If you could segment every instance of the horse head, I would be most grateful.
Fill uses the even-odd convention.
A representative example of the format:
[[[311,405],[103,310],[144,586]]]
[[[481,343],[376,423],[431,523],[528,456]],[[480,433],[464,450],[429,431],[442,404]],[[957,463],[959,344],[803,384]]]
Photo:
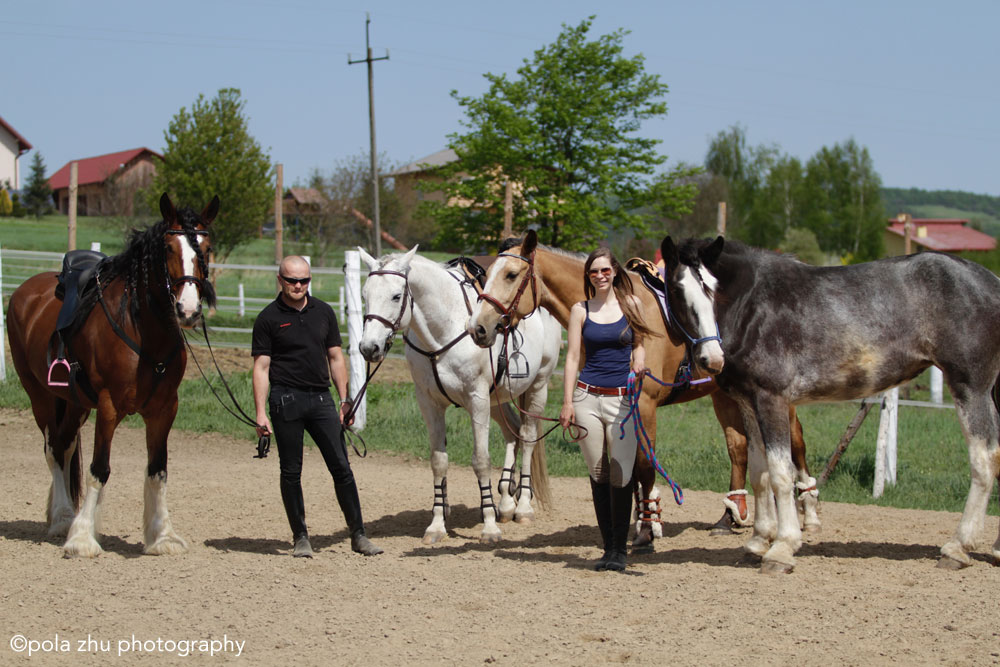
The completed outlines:
[[[202,315],[201,304],[203,297],[210,305],[214,305],[214,291],[208,279],[208,261],[211,251],[209,227],[218,214],[220,201],[217,195],[199,214],[188,208],[176,209],[165,192],[160,199],[160,209],[166,229],[164,237],[166,285],[179,325],[184,328],[192,328],[199,322]]]
[[[496,260],[487,270],[485,286],[467,323],[466,330],[479,347],[489,347],[494,343],[497,333],[516,326],[520,320],[530,315],[539,306],[534,261],[534,253],[537,246],[537,233],[530,229],[518,245],[511,246],[499,253]]]
[[[721,236],[711,243],[685,244],[683,253],[668,235],[661,244],[661,252],[665,266],[665,283],[670,324],[685,339],[694,361],[707,372],[714,375],[722,371],[725,359],[715,313],[715,298],[718,282],[711,269],[721,254],[724,246],[724,240]]]
[[[371,256],[362,248],[358,247],[362,259],[369,268],[369,273],[362,291],[365,304],[364,324],[359,350],[367,361],[377,363],[383,359],[391,347],[397,332],[408,327],[412,313],[412,297],[409,290],[408,275],[411,261],[419,246],[414,246],[408,253],[388,255],[380,260]]]

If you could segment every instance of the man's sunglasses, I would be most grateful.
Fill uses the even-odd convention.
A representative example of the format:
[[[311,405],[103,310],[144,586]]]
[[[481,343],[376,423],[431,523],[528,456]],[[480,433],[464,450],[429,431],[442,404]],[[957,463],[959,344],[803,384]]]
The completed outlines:
[[[283,275],[279,274],[279,277],[285,282],[291,285],[298,284],[304,285],[308,285],[311,280],[311,277],[299,278],[295,278],[287,277]]]
[[[599,269],[593,269],[593,268],[588,271],[588,275],[592,277],[599,275],[606,276],[610,276],[612,273],[612,267],[603,267]]]

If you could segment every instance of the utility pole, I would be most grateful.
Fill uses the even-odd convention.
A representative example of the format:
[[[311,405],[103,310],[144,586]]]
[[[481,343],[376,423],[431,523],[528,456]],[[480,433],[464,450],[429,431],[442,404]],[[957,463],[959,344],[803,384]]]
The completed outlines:
[[[376,249],[376,257],[381,257],[381,239],[378,172],[376,162],[376,142],[373,85],[373,62],[379,60],[389,60],[388,49],[385,56],[377,58],[373,58],[369,40],[370,13],[366,12],[366,58],[352,61],[348,53],[348,65],[367,63],[369,106],[370,136],[370,165],[373,194],[373,218]]]

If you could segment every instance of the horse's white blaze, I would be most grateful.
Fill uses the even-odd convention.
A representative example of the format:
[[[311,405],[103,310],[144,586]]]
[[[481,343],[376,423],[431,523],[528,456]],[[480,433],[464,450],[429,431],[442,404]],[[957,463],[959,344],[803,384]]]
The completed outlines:
[[[714,306],[705,289],[713,289],[716,284],[715,278],[709,272],[697,273],[685,265],[681,272],[680,284],[684,294],[684,299],[691,309],[696,319],[696,330],[689,333],[698,339],[717,335],[717,327],[714,312]],[[702,364],[709,370],[716,372],[721,371],[724,363],[724,355],[722,347],[719,341],[713,340],[702,343],[699,350],[703,359]]]
[[[173,531],[166,502],[166,486],[167,476],[165,472],[160,472],[152,476],[146,476],[144,488],[144,552],[159,555],[181,553],[185,552],[188,547],[187,542]]]
[[[183,317],[190,319],[194,317],[198,311],[200,299],[198,288],[192,283],[185,281],[177,297],[177,303],[180,307]],[[178,235],[181,249],[182,274],[188,276],[194,276],[197,256],[186,235]]]
[[[87,474],[86,493],[83,503],[70,528],[63,548],[65,553],[70,556],[95,557],[103,551],[97,541],[97,537],[100,505],[103,497],[104,486],[89,470]]]

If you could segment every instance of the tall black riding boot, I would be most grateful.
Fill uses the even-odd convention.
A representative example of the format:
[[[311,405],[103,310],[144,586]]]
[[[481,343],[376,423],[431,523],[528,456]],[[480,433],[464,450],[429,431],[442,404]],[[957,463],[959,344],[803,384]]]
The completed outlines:
[[[595,565],[593,569],[598,571],[605,570],[613,555],[612,540],[611,488],[608,482],[597,482],[590,478],[593,502],[599,530],[602,538],[604,551],[602,556]]]
[[[383,553],[383,550],[375,545],[366,537],[362,516],[359,496],[356,483],[352,481],[344,484],[335,484],[336,497],[343,513],[351,536],[351,547],[353,551],[366,556],[373,556]]]
[[[281,494],[286,513],[293,536],[293,555],[297,557],[312,557],[312,549],[309,540],[305,520],[304,500],[300,483],[288,482],[282,480],[280,484]]]
[[[612,487],[610,492],[611,500],[612,532],[612,557],[607,563],[605,569],[611,571],[624,571],[626,567],[627,541],[631,521],[632,507],[632,488],[630,484],[623,487]]]

